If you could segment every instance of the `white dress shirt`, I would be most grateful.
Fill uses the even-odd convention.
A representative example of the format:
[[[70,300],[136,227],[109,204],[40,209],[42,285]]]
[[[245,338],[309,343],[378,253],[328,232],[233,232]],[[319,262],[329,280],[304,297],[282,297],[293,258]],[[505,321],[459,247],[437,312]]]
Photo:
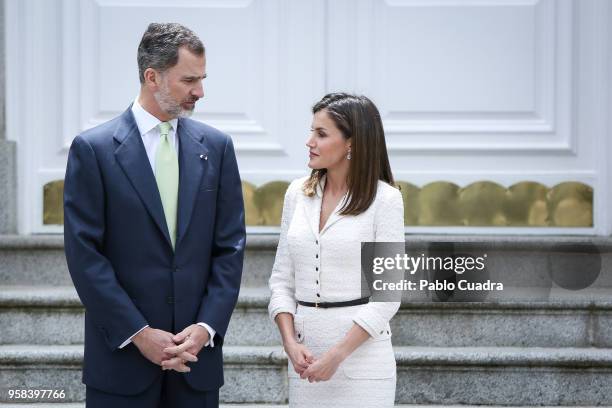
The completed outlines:
[[[148,158],[153,172],[155,172],[155,162],[156,154],[160,141],[160,131],[158,125],[162,122],[143,108],[139,103],[137,97],[132,106],[132,112],[143,141]],[[176,134],[178,119],[175,118],[169,121],[171,128],[168,134],[169,142],[174,147],[178,157],[179,145],[179,139]],[[209,333],[209,339],[205,346],[215,347],[213,339],[216,333],[214,329],[207,324],[199,321],[197,324],[205,328]],[[132,341],[133,337],[149,326],[146,325],[135,333],[118,347],[121,349]]]

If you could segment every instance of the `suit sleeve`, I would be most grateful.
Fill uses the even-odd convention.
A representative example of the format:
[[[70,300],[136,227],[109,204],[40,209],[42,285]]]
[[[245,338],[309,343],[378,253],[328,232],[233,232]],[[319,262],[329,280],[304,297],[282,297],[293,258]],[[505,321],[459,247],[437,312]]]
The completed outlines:
[[[76,289],[89,317],[97,327],[111,349],[115,350],[129,337],[148,324],[147,322],[118,281],[112,265],[102,252],[105,230],[105,205],[104,188],[95,153],[90,144],[78,135],[73,142],[69,153],[64,186],[64,235],[65,251],[68,268]]]
[[[196,321],[204,322],[212,327],[222,339],[225,335],[230,318],[238,298],[243,265],[244,248],[246,240],[244,207],[243,202],[241,182],[232,141],[228,136],[223,156],[219,179],[219,189],[217,197],[215,226],[212,247],[210,274],[205,293],[203,297]]]
[[[280,236],[274,263],[269,281],[269,287],[271,291],[271,296],[268,308],[270,318],[274,321],[275,317],[280,313],[289,313],[295,316],[296,310],[295,287],[295,276],[293,263],[289,253],[287,241],[287,233],[293,214],[293,192],[294,185],[290,185],[285,195],[282,214]]]
[[[375,242],[404,242],[404,215],[403,202],[401,194],[398,189],[394,189],[389,194],[384,196],[381,203],[376,210],[375,219]],[[400,302],[370,302],[363,308],[360,311],[353,320],[374,338],[380,337],[384,332],[390,320],[399,309]]]

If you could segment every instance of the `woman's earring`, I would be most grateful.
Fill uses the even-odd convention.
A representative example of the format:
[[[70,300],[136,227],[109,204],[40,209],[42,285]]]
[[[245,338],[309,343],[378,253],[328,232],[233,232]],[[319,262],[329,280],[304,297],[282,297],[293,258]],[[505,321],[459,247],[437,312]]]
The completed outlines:
[[[347,157],[346,155],[347,160],[351,160],[351,150],[349,147],[348,152]]]

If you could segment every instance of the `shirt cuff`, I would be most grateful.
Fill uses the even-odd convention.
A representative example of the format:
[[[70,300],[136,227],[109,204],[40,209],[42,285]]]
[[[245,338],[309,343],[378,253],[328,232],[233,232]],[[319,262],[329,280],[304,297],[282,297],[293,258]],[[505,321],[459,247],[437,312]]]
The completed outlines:
[[[204,345],[204,347],[211,346],[209,347],[214,347],[214,342],[213,340],[216,333],[216,331],[211,327],[207,324],[202,322],[198,322],[197,324],[203,327],[207,330],[209,334],[209,338],[208,342]]]
[[[134,336],[135,336],[143,330],[148,327],[150,326],[148,325],[146,325],[143,327],[135,333],[120,345],[119,348],[120,349],[124,348],[127,345],[131,343]]]

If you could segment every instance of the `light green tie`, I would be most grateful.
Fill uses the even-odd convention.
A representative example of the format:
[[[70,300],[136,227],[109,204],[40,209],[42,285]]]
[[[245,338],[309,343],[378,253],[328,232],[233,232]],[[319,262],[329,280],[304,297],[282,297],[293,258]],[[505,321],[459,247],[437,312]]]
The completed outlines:
[[[163,122],[158,125],[160,132],[160,142],[157,149],[155,161],[155,175],[164,211],[166,222],[171,240],[173,249],[175,248],[176,240],[177,211],[179,178],[179,169],[178,160],[175,148],[171,145],[168,136],[171,126],[169,122]]]

